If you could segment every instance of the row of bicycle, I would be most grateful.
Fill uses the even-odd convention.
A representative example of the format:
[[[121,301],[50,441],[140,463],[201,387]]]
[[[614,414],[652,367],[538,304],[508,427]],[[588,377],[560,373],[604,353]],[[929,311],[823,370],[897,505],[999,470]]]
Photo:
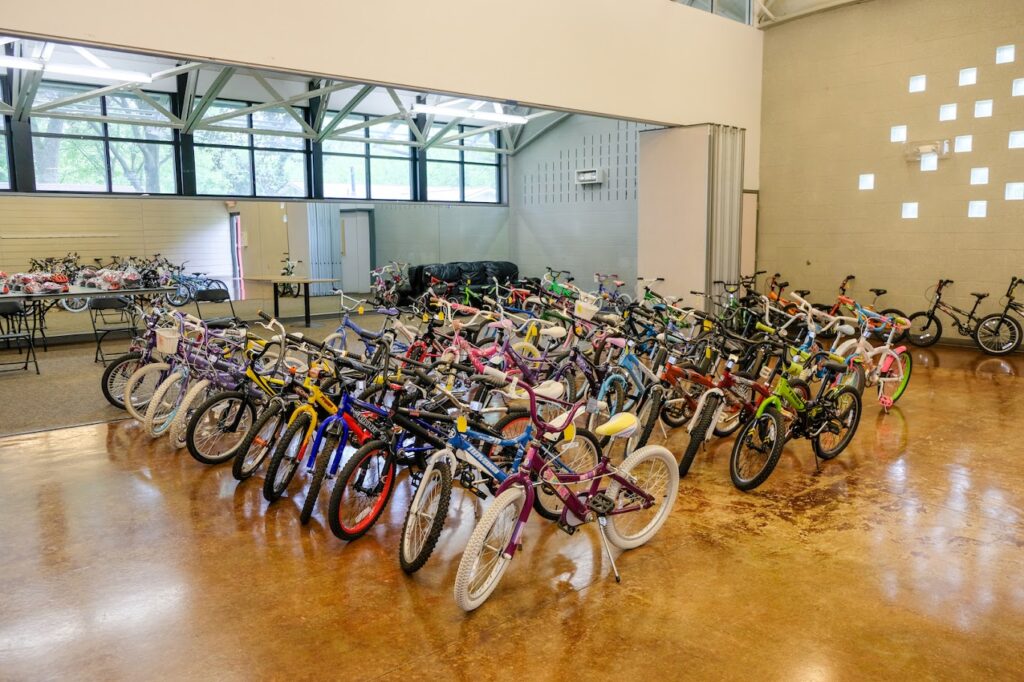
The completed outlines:
[[[405,518],[399,549],[401,568],[412,573],[425,564],[442,536],[454,484],[482,499],[493,498],[477,525],[459,563],[455,599],[465,610],[476,608],[491,594],[518,548],[532,509],[570,535],[585,523],[595,523],[610,560],[610,544],[627,550],[646,543],[664,523],[696,452],[710,437],[736,435],[730,463],[733,482],[744,491],[758,486],[771,474],[788,439],[807,438],[817,458],[834,458],[849,444],[859,424],[864,387],[876,384],[883,408],[902,397],[910,377],[910,356],[891,341],[907,324],[849,301],[857,316],[845,317],[818,310],[797,295],[798,311],[783,310],[770,296],[757,293],[751,279],[744,295],[716,301],[712,313],[684,306],[652,289],[658,280],[645,281],[637,301],[613,307],[549,273],[534,290],[505,292],[482,309],[433,298],[418,310],[379,309],[380,328],[356,323],[368,305],[339,293],[344,318],[338,330],[321,343],[290,333],[277,321],[261,315],[266,334],[229,324],[210,324],[183,314],[151,309],[144,316],[146,329],[129,353],[109,365],[101,382],[107,400],[130,411],[153,436],[164,435],[206,465],[228,464],[239,483],[262,473],[264,497],[271,503],[304,482],[303,524],[316,513],[319,498],[327,501],[326,519],[335,535],[350,542],[370,531],[389,503],[404,468],[414,489]],[[681,462],[664,447],[647,443],[660,422],[662,429],[685,426],[692,437]],[[835,341],[825,350],[818,338],[830,332]]]

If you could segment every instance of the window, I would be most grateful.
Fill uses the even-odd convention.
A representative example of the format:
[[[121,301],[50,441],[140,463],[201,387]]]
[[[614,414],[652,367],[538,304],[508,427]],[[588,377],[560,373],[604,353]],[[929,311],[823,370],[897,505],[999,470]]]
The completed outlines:
[[[45,191],[108,192],[165,194],[176,193],[174,134],[161,110],[167,111],[171,108],[170,95],[163,93],[146,93],[144,97],[129,93],[116,93],[57,107],[31,119],[33,150],[37,189]],[[44,82],[40,87],[35,100],[37,105],[56,101],[88,91],[86,87]],[[94,117],[98,120],[72,120],[64,116]],[[101,120],[104,116],[118,121],[113,123]]]
[[[1015,61],[1015,45],[1005,45],[997,48],[996,53],[996,63],[998,64],[1011,63]]]
[[[359,114],[348,116],[335,130],[332,138],[324,141],[324,193],[327,198],[362,198],[404,200],[412,200],[414,159],[411,132],[405,120],[397,119],[368,126],[369,117]],[[328,111],[327,120],[331,120],[334,116]]]
[[[1024,201],[1024,182],[1014,182],[1005,184],[1005,200]]]
[[[907,125],[904,125],[891,126],[890,139],[891,142],[906,142],[907,138]]]
[[[970,183],[972,185],[983,185],[988,184],[989,178],[989,169],[986,167],[971,168]]]
[[[973,135],[963,135],[961,136],[956,136],[954,143],[954,151],[957,153],[962,153],[971,152],[973,147]]]
[[[903,219],[918,219],[918,202],[906,202],[902,204],[902,211],[901,215]]]
[[[751,24],[751,0],[674,0],[681,4],[708,12],[747,24]]]
[[[283,106],[230,116],[234,112],[250,107],[250,103],[218,100],[205,111],[204,119],[215,119],[220,116],[229,116],[212,122],[194,132],[197,194],[285,197],[304,197],[308,195],[307,166],[308,151],[302,124]]]
[[[936,171],[938,163],[938,154],[934,152],[928,152],[922,154],[920,158],[920,170],[925,172]]]
[[[974,112],[975,118],[984,118],[991,117],[993,113],[993,100],[980,100],[975,102],[975,110]]]
[[[1009,135],[1008,147],[1011,149],[1019,149],[1024,148],[1024,131],[1012,131]]]
[[[967,86],[977,84],[977,68],[972,67],[970,68],[961,69],[959,73],[959,77],[958,86]]]
[[[858,190],[874,190],[874,182],[875,178],[874,174],[861,174],[859,177]]]
[[[368,127],[370,167],[370,199],[388,199],[409,200],[413,198],[412,191],[413,157],[411,144],[412,138],[408,124],[403,120],[397,119],[376,124]]]
[[[944,104],[940,106],[939,113],[939,121],[951,121],[956,119],[957,115],[957,103],[952,103],[950,104]]]
[[[334,129],[346,138],[357,138],[352,140],[342,139],[325,139],[322,145],[323,156],[324,196],[331,198],[341,198],[364,199],[368,197],[368,155],[367,144],[356,139],[366,139],[367,133],[365,126],[352,130],[344,130],[353,126],[361,126],[367,121],[364,115],[349,115]],[[334,114],[328,112],[325,120],[329,121],[333,120]]]
[[[925,92],[926,88],[927,79],[925,75],[916,75],[910,77],[909,81],[908,90],[911,93]]]
[[[1024,78],[1018,78],[1013,81],[1012,88],[1012,96],[1016,97],[1019,96],[1024,96]]]
[[[0,189],[10,189],[10,172],[8,134],[8,129],[6,123],[6,116],[0,115]]]
[[[427,178],[426,200],[438,201],[498,203],[500,199],[500,160],[498,154],[492,150],[497,148],[497,132],[491,131],[472,135],[476,127],[459,125],[445,133],[446,137],[458,136],[459,139],[431,147],[426,152]],[[445,126],[436,123],[430,133],[430,139],[441,133]]]
[[[968,208],[968,218],[985,218],[987,215],[987,201],[970,201]]]

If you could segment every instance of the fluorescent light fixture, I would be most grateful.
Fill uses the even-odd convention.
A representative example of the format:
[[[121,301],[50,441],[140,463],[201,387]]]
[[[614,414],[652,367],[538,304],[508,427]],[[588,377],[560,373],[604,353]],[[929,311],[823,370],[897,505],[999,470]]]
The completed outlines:
[[[938,154],[934,152],[929,152],[921,155],[920,160],[920,170],[925,172],[937,170],[938,160]]]
[[[973,67],[969,68],[961,69],[959,73],[959,86],[967,86],[977,84],[977,68]]]
[[[996,63],[998,64],[1011,63],[1015,61],[1015,45],[1006,45],[1004,46],[997,47],[996,54]]]
[[[993,100],[980,100],[975,102],[975,110],[974,112],[975,118],[984,118],[991,117],[993,112]]]
[[[918,202],[904,202],[902,205],[902,210],[901,215],[903,219],[918,219]]]
[[[39,71],[43,69],[43,64],[35,60],[11,56],[0,55],[0,67],[35,71]]]
[[[891,126],[890,139],[891,142],[906,142],[907,138],[907,126],[904,125]]]
[[[955,137],[954,146],[954,152],[959,153],[971,152],[973,148],[973,135],[962,135]]]
[[[987,201],[970,201],[968,208],[968,218],[985,218],[987,215]]]
[[[1020,149],[1024,148],[1024,131],[1012,131],[1009,135],[1009,140],[1008,147],[1011,149]]]
[[[1024,201],[1024,182],[1015,182],[1013,183],[1006,183],[1005,188],[1005,200],[1011,201]]]
[[[115,69],[106,69],[93,66],[64,64],[47,63],[44,68],[47,73],[94,78],[105,80],[129,82],[152,83],[152,77],[147,73]]]
[[[873,190],[875,178],[874,174],[861,174],[859,177],[859,181],[858,186],[859,190]]]
[[[450,116],[454,118],[465,118],[520,125],[525,124],[529,121],[528,117],[516,115],[484,111],[475,111],[467,109],[457,109],[452,107],[418,104],[411,111],[415,114],[432,114],[438,116]]]
[[[926,89],[926,84],[927,80],[925,75],[916,75],[910,77],[909,82],[908,91],[911,93],[924,92]]]
[[[940,106],[939,113],[939,121],[949,121],[956,120],[957,116],[957,103],[952,103],[950,104],[944,104]]]
[[[152,83],[152,77],[148,74],[141,72],[100,68],[95,66],[52,63],[44,63],[38,60],[9,56],[0,56],[0,67],[37,71],[43,70],[45,73],[92,78],[115,81],[146,83]]]
[[[989,169],[986,167],[971,168],[970,183],[972,185],[983,185],[988,184],[989,178]]]

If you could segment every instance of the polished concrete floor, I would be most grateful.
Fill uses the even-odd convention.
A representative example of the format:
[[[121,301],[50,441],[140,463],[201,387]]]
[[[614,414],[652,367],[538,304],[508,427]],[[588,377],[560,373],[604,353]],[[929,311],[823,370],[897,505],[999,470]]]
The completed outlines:
[[[715,444],[699,455],[665,527],[651,543],[617,558],[624,580],[616,585],[591,529],[569,537],[535,516],[522,552],[489,602],[469,616],[456,609],[451,590],[458,559],[481,505],[459,494],[439,553],[412,579],[398,568],[396,542],[409,493],[404,480],[384,520],[366,537],[347,546],[334,538],[320,515],[305,529],[297,521],[302,492],[267,508],[256,479],[238,487],[226,468],[207,468],[143,436],[130,421],[0,439],[0,576],[0,679],[462,679],[679,678],[795,680],[898,679],[1023,679],[1024,668],[1024,469],[1021,465],[1024,357],[996,361],[969,350],[919,350],[909,393],[888,416],[870,403],[851,448],[817,472],[807,441],[791,444],[769,482],[751,494],[738,493],[728,481],[728,443]],[[680,453],[687,436],[673,433],[668,446]]]

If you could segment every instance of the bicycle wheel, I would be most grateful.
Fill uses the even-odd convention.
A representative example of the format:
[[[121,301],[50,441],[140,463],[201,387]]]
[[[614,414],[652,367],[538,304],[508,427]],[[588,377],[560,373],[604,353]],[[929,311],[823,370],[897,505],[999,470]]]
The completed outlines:
[[[178,283],[173,291],[166,293],[164,297],[167,303],[173,307],[180,307],[185,305],[192,300],[192,293],[188,286],[183,283]]]
[[[189,421],[196,408],[209,396],[210,381],[206,379],[202,379],[191,386],[182,400],[169,429],[169,436],[172,447],[179,450],[187,445],[187,430]]]
[[[881,374],[879,384],[880,394],[890,398],[893,403],[897,402],[904,393],[909,383],[912,369],[912,354],[906,351],[897,354],[887,370]]]
[[[190,419],[186,436],[186,444],[192,457],[201,463],[211,465],[222,463],[234,457],[255,419],[255,407],[243,391],[224,391],[212,395],[197,408]]]
[[[812,445],[815,455],[824,460],[832,459],[842,452],[850,442],[855,434],[860,420],[862,405],[859,394],[850,387],[843,387],[828,394],[824,399],[823,409],[827,410],[827,424],[820,433],[812,438]]]
[[[166,363],[151,363],[140,368],[129,377],[125,385],[124,396],[124,406],[130,415],[140,422],[144,422],[146,410],[153,395],[165,377],[165,373],[170,369],[170,365]]]
[[[630,453],[646,445],[660,414],[665,392],[661,386],[653,386],[637,414],[640,427],[626,441],[625,453]]]
[[[836,377],[834,384],[836,386],[850,386],[856,390],[862,396],[866,385],[866,373],[864,369],[863,364],[859,359],[855,359],[849,366],[848,370],[844,373]]]
[[[312,417],[304,411],[294,419],[278,443],[270,462],[264,481],[263,496],[269,502],[275,501],[281,497],[292,480],[312,436],[309,432],[312,424]]]
[[[673,428],[678,428],[684,426],[691,420],[700,395],[704,388],[687,380],[681,379],[671,387],[668,394],[665,398],[660,417],[665,424]]]
[[[744,425],[734,444],[730,459],[730,476],[735,487],[745,492],[760,486],[770,475],[774,469],[782,452],[786,439],[785,426],[782,418],[774,406],[770,406],[759,416],[755,416]]]
[[[484,603],[498,585],[511,560],[505,551],[515,531],[525,503],[525,493],[520,487],[512,487],[506,490],[493,501],[475,527],[461,558],[457,572],[454,589],[455,602],[463,611],[472,611]]]
[[[69,312],[77,313],[85,311],[88,307],[89,298],[73,297],[75,298],[66,298],[60,299],[60,304],[63,309]]]
[[[907,331],[907,340],[912,344],[919,347],[928,347],[938,342],[942,334],[942,325],[940,320],[935,315],[922,311],[912,314],[909,319],[910,325]]]
[[[1014,352],[1021,344],[1022,331],[1020,323],[1015,319],[1000,313],[987,316],[980,321],[974,332],[974,339],[977,345],[987,354],[998,356]]]
[[[125,409],[124,398],[124,391],[126,382],[133,373],[143,366],[142,354],[138,352],[130,352],[117,358],[107,365],[102,376],[101,383],[102,392],[106,400],[112,405],[120,409]]]
[[[609,542],[620,549],[626,550],[638,547],[648,542],[658,531],[664,523],[672,509],[678,492],[679,476],[674,456],[664,446],[650,445],[632,452],[618,469],[620,475],[634,484],[642,491],[653,498],[651,505],[643,508],[643,498],[613,478],[605,494],[614,501],[616,511],[640,505],[639,510],[608,515],[606,529]]]
[[[159,437],[169,428],[184,395],[189,388],[186,376],[183,371],[175,371],[164,380],[154,393],[147,407],[143,423],[146,430],[153,438]]]
[[[232,474],[236,480],[241,481],[248,479],[257,471],[270,452],[275,448],[279,438],[287,427],[287,414],[279,401],[273,401],[266,409],[262,411],[239,445],[232,466]]]
[[[326,437],[324,446],[316,456],[313,474],[307,491],[306,496],[300,515],[300,524],[307,525],[315,509],[317,499],[330,464],[334,458],[335,450],[339,449],[340,436],[332,434]]]
[[[678,467],[679,477],[686,476],[699,448],[705,443],[708,430],[710,429],[718,406],[722,399],[720,395],[714,394],[708,396],[703,406],[699,417],[690,433],[690,441]]]
[[[427,468],[411,501],[404,521],[399,547],[400,566],[405,573],[411,574],[417,571],[426,563],[435,547],[443,528],[450,504],[452,484],[452,474],[448,463],[443,460],[438,460]]]
[[[602,448],[596,435],[586,429],[578,429],[573,441],[562,441],[554,445],[545,444],[544,456],[553,471],[559,473],[581,473],[593,470],[598,466],[602,453]],[[553,521],[560,520],[564,505],[563,501],[550,486],[543,483],[535,487],[534,508],[543,518]],[[573,494],[587,491],[591,481],[563,485]]]
[[[350,458],[340,473],[332,493],[328,519],[333,533],[342,540],[351,541],[359,538],[367,532],[381,515],[394,488],[397,467],[385,442],[374,440],[366,443]]]

